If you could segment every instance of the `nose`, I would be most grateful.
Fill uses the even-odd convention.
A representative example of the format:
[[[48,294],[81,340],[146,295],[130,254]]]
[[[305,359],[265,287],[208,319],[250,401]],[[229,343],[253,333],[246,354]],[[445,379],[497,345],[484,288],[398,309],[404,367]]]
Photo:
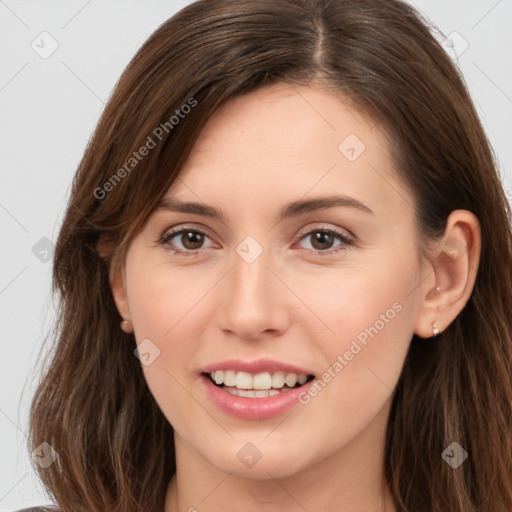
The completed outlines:
[[[246,261],[235,252],[234,256],[233,267],[224,280],[221,297],[219,297],[218,312],[219,325],[222,330],[231,332],[246,340],[256,340],[266,337],[279,336],[289,327],[289,308],[287,303],[290,299],[289,292],[278,277],[279,272],[271,262],[268,252],[264,250],[262,254],[254,261],[250,262]]]

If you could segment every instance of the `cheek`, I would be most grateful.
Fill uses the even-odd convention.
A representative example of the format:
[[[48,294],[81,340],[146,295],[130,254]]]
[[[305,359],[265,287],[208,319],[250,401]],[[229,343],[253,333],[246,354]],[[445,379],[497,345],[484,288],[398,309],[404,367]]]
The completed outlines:
[[[324,293],[309,294],[313,301],[308,304],[330,329],[316,344],[327,363],[316,389],[311,388],[308,396],[303,397],[303,403],[315,410],[312,415],[321,415],[326,409],[333,420],[330,424],[333,438],[340,436],[339,432],[356,433],[368,425],[389,399],[400,375],[413,333],[415,309],[415,295],[412,291],[416,280],[417,265],[412,257],[407,261],[390,251],[384,258],[382,254],[368,265],[354,266],[343,272],[332,273],[329,280],[317,282],[317,286],[323,285]]]
[[[191,366],[196,351],[202,325],[197,319],[201,316],[201,306],[207,290],[213,286],[214,281],[210,282],[207,273],[202,279],[197,272],[193,275],[188,271],[171,270],[163,262],[154,263],[140,253],[132,253],[126,261],[126,272],[129,277],[127,295],[136,339],[139,346],[149,347],[149,364],[141,364],[146,380],[151,392],[168,421],[176,428],[186,428],[181,412],[186,411],[190,406],[190,390],[193,383],[188,379],[198,369]]]
[[[376,252],[374,258],[348,265],[344,268],[332,269],[320,269],[316,275],[310,275],[307,279],[295,280],[295,290],[298,296],[305,298],[305,302],[316,318],[311,317],[321,328],[316,330],[323,337],[317,341],[316,346],[331,361],[351,348],[353,341],[357,341],[363,347],[369,348],[372,344],[380,355],[379,346],[386,347],[389,343],[394,347],[401,343],[407,346],[412,336],[414,314],[413,291],[417,276],[417,266],[413,258],[405,260],[393,250],[389,250],[387,255],[382,251]]]
[[[137,340],[148,338],[158,345],[163,356],[167,353],[169,344],[173,344],[173,351],[187,350],[189,343],[182,343],[175,337],[178,331],[180,338],[193,336],[194,327],[199,324],[194,320],[198,315],[201,301],[213,283],[209,284],[209,274],[197,271],[193,273],[186,269],[172,268],[159,256],[154,257],[154,263],[141,252],[125,262],[127,273],[130,277],[128,283],[128,300]]]

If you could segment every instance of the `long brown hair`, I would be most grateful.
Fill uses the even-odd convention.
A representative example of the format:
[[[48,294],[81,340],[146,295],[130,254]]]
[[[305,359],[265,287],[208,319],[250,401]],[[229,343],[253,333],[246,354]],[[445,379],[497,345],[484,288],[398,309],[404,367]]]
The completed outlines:
[[[46,469],[33,465],[63,512],[163,510],[167,485],[175,470],[173,431],[148,389],[135,350],[134,336],[122,332],[109,284],[109,272],[121,266],[129,242],[144,224],[162,196],[177,177],[205,123],[221,104],[236,96],[277,81],[321,87],[337,92],[375,120],[388,136],[397,172],[414,193],[418,229],[423,241],[440,237],[450,211],[466,208],[479,218],[482,236],[482,252],[476,284],[465,308],[435,342],[427,343],[414,337],[393,400],[386,441],[385,475],[399,512],[493,512],[512,509],[512,241],[510,209],[501,185],[492,150],[461,76],[432,34],[433,29],[410,5],[397,0],[202,0],[186,7],[156,30],[131,61],[116,86],[76,172],[65,218],[57,241],[54,262],[54,289],[61,297],[53,344],[31,407],[30,450],[47,441],[59,454],[57,461]],[[469,453],[469,459],[455,470],[442,460],[441,453],[455,440]],[[99,254],[99,238],[110,242],[112,253]]]

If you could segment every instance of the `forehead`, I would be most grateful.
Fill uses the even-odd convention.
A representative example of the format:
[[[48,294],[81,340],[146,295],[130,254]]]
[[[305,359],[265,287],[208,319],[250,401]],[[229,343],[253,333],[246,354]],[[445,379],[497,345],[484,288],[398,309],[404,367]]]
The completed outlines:
[[[279,205],[312,195],[344,194],[358,199],[383,213],[403,206],[404,201],[412,205],[412,199],[394,171],[384,135],[372,120],[351,108],[341,97],[320,89],[276,84],[230,100],[213,115],[201,133],[180,175],[167,194],[181,199],[205,201],[209,204],[229,204],[254,213],[264,208],[277,209]]]

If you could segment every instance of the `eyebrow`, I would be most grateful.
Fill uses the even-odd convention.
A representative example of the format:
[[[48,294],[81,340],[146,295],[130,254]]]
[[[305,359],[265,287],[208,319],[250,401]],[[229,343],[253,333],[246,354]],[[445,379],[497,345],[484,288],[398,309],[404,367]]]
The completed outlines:
[[[286,204],[280,213],[280,220],[293,217],[320,210],[336,207],[347,207],[354,208],[366,213],[375,214],[367,205],[357,199],[346,196],[325,196],[306,200],[298,200]],[[161,200],[157,207],[158,210],[162,209],[167,210],[200,215],[219,220],[225,223],[227,219],[225,215],[221,210],[203,203],[195,202],[184,202],[174,198],[168,197]]]

